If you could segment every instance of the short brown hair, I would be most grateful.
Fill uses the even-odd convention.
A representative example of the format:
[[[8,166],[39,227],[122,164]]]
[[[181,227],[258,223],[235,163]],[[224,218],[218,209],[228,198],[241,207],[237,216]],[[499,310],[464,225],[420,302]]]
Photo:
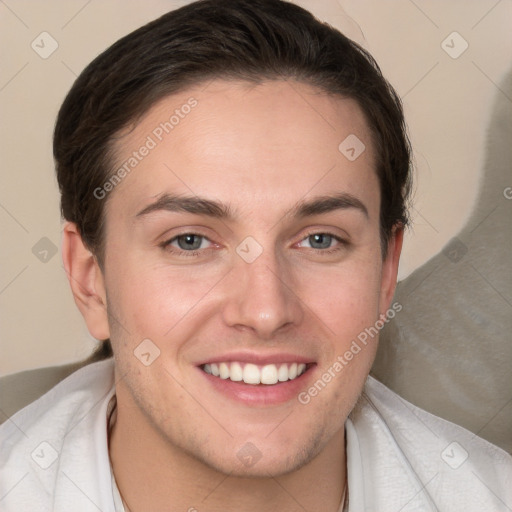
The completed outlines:
[[[356,100],[365,115],[373,136],[377,159],[377,172],[381,193],[380,230],[384,255],[392,228],[398,223],[407,224],[407,201],[410,188],[410,149],[400,99],[382,74],[374,59],[361,47],[299,6],[280,0],[200,0],[168,13],[119,40],[90,63],[76,80],[59,111],[54,134],[54,153],[58,181],[61,193],[61,210],[64,218],[76,224],[84,242],[101,263],[103,255],[103,227],[105,200],[98,199],[94,193],[114,172],[115,164],[111,149],[114,137],[124,128],[134,123],[159,100],[166,96],[213,78],[238,79],[257,82],[278,79],[292,79],[312,85],[327,92]]]

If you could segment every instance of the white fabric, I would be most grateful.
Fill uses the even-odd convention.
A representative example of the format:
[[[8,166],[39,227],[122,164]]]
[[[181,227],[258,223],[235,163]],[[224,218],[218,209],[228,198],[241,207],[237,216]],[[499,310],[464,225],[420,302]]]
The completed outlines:
[[[416,408],[370,377],[360,401],[346,422],[349,512],[478,511],[494,512],[512,510],[512,458],[505,452],[464,429]],[[112,359],[87,366],[73,374],[38,400],[22,410],[0,427],[1,456],[0,469],[0,509],[4,512],[46,511],[65,512],[110,512],[123,510],[110,467],[107,444],[107,415],[109,403],[115,392]],[[455,469],[468,452],[468,458]]]

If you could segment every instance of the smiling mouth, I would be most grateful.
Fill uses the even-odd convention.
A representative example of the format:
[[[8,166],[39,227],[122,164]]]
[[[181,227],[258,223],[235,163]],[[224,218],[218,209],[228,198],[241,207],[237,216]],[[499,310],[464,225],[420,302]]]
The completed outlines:
[[[205,373],[221,379],[253,385],[273,385],[294,380],[304,374],[312,365],[303,363],[286,363],[259,365],[234,361],[236,362],[225,362],[204,364],[200,367]]]

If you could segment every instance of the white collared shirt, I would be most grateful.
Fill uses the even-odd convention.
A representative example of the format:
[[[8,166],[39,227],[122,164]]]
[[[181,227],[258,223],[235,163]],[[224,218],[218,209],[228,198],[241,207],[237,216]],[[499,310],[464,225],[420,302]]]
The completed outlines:
[[[462,428],[411,405],[370,376],[364,392],[345,425],[347,442],[348,512],[411,512],[428,511],[495,512],[512,510],[512,456]],[[17,413],[0,427],[0,511],[5,512],[93,512],[120,512],[125,510],[111,470],[108,451],[108,418],[115,392],[113,363],[111,359],[84,367],[67,378],[42,397]]]

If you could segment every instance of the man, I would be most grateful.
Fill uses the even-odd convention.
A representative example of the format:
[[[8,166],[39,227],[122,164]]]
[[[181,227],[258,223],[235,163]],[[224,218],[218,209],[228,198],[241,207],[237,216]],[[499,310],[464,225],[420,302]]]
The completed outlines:
[[[376,336],[387,320],[401,309],[392,301],[407,212],[411,157],[399,100],[368,53],[297,6],[276,0],[205,0],[170,13],[118,41],[85,69],[62,104],[55,131],[54,148],[64,218],[63,259],[75,300],[93,337],[110,342],[114,358],[82,368],[2,426],[1,510],[124,510],[129,511],[306,510],[310,511],[505,510],[511,506],[512,461],[506,453],[461,428],[419,410],[367,376],[376,352]]]

